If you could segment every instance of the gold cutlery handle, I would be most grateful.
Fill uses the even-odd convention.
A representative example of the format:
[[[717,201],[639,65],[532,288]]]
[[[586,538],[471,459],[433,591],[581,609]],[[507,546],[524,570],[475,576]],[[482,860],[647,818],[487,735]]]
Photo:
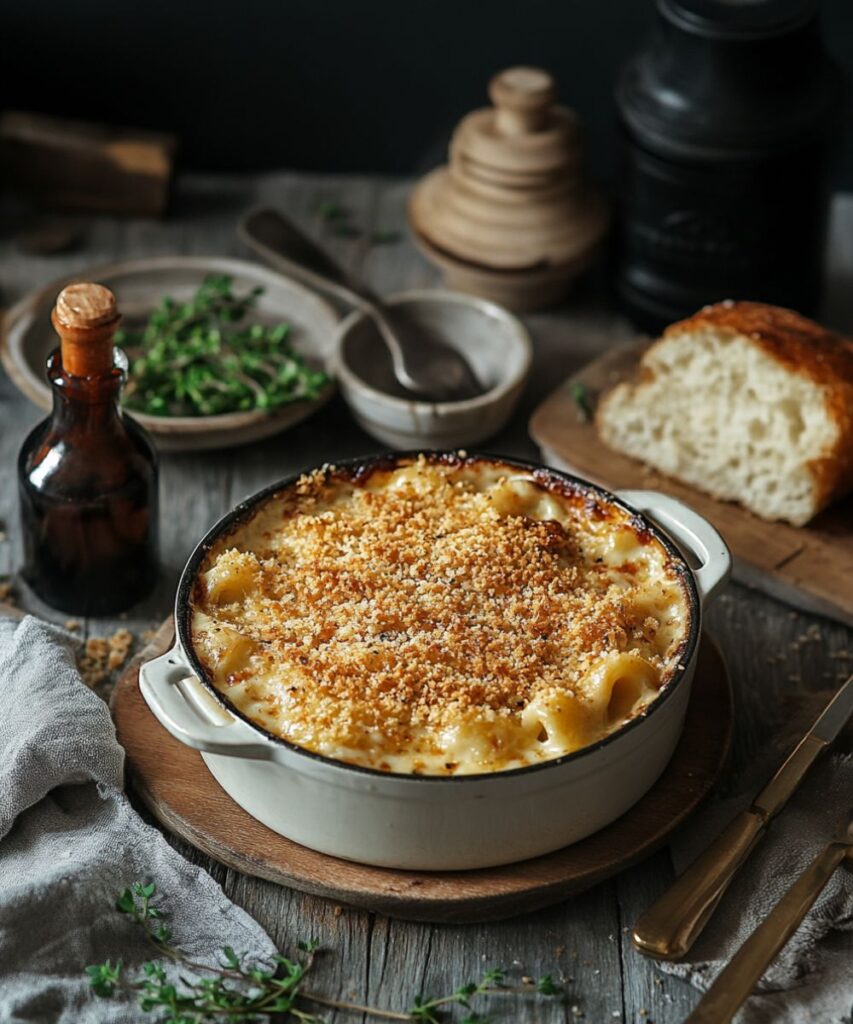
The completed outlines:
[[[817,856],[777,904],[765,920],[750,936],[715,981],[684,1024],[727,1024],[750,994],[766,968],[791,938],[809,909],[847,853],[847,847],[839,843],[831,843]]]
[[[692,863],[663,896],[638,919],[633,932],[633,943],[640,952],[658,959],[677,959],[687,952],[703,928],[737,870],[762,834],[765,820],[753,811],[744,811],[737,816],[699,857]]]

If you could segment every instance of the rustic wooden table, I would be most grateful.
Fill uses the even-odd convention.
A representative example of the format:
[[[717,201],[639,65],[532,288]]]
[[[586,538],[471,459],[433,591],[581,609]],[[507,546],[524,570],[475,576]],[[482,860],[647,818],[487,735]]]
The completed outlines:
[[[349,910],[226,869],[179,842],[181,852],[210,871],[231,898],[256,917],[282,948],[301,937],[317,937],[330,952],[319,963],[328,994],[403,1010],[416,992],[444,992],[496,965],[536,974],[551,972],[566,983],[566,1003],[507,999],[494,1008],[505,1021],[625,1021],[664,1024],[683,1020],[698,998],[691,987],[663,975],[630,947],[629,926],[674,877],[667,850],[608,882],[553,909],[502,923],[479,926],[439,926],[404,923]],[[254,202],[279,203],[383,293],[436,284],[438,277],[407,240],[372,247],[365,240],[337,237],[317,211],[323,200],[334,201],[351,211],[353,223],[367,229],[403,229],[407,182],[278,174],[259,177],[191,177],[179,182],[172,216],[162,222],[97,219],[86,225],[84,241],[75,252],[53,256],[24,255],[14,237],[30,223],[25,212],[10,206],[0,211],[0,283],[5,304],[60,275],[103,261],[174,253],[247,256],[234,231],[238,216]],[[339,399],[300,427],[269,441],[221,453],[163,457],[161,495],[163,579],[154,597],[120,621],[88,620],[81,625],[85,636],[104,635],[124,625],[138,634],[161,621],[170,610],[175,581],[189,551],[206,529],[243,496],[299,468],[377,450],[378,444],[356,427]],[[799,613],[734,584],[710,615],[710,626],[724,649],[735,685],[738,715],[730,779],[735,777],[773,728],[787,695],[836,686],[851,670],[849,629]],[[520,407],[507,429],[489,444],[489,450],[533,458],[538,455],[525,429],[531,411],[564,376],[609,346],[631,338],[631,329],[609,300],[600,275],[583,282],[565,309],[527,318],[537,347],[534,374]],[[0,546],[0,573],[13,574],[20,561],[15,482],[16,454],[26,433],[42,414],[20,395],[0,370],[0,514],[7,536]],[[827,321],[841,328],[853,328],[853,198],[836,203]],[[18,585],[19,604],[60,623],[66,618],[42,607]]]

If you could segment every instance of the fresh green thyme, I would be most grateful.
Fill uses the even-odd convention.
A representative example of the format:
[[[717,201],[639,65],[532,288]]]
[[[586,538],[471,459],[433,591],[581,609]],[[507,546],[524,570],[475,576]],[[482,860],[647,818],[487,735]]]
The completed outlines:
[[[86,972],[93,993],[101,998],[114,998],[126,992],[136,993],[141,1010],[157,1013],[160,1024],[198,1024],[227,1021],[242,1024],[267,1020],[274,1017],[303,1024],[324,1024],[326,1020],[307,1008],[311,1004],[386,1020],[438,1024],[449,1020],[445,1012],[461,1006],[466,1015],[457,1024],[487,1024],[491,1019],[472,1007],[472,1001],[501,993],[555,996],[562,992],[549,975],[516,986],[506,985],[503,970],[488,970],[479,982],[471,982],[442,997],[418,996],[406,1012],[376,1008],[330,998],[306,990],[302,984],[312,966],[318,947],[317,941],[299,942],[295,958],[276,955],[268,968],[254,965],[227,945],[222,948],[220,965],[199,964],[185,956],[172,942],[172,935],[161,908],[154,903],[156,885],[136,882],[118,896],[115,907],[141,929],[158,958],[143,964],[140,976],[127,977],[121,959],[88,966]],[[188,970],[199,976],[193,980],[185,976]]]
[[[257,287],[242,295],[234,294],[230,275],[207,275],[194,297],[184,304],[166,296],[141,332],[119,330],[115,341],[128,355],[130,371],[123,402],[128,409],[162,416],[205,416],[237,411],[270,410],[299,400],[316,398],[329,380],[324,372],[309,367],[289,343],[290,326],[285,323],[270,327],[245,321],[263,288]]]
[[[351,210],[332,199],[324,199],[318,203],[316,210],[319,217],[333,235],[343,238],[357,239],[366,237],[369,245],[374,246],[396,244],[403,238],[401,231],[390,229],[378,229],[368,232],[354,222]]]
[[[385,245],[398,243],[402,238],[402,232],[391,229],[379,229],[371,232],[369,236],[369,240],[372,245]]]
[[[331,223],[343,221],[349,219],[349,212],[341,205],[333,200],[323,200],[318,204],[317,213],[324,222]]]
[[[571,386],[571,392],[573,400],[577,406],[579,419],[583,422],[587,422],[592,418],[592,413],[589,395],[587,388],[581,381],[574,381]]]

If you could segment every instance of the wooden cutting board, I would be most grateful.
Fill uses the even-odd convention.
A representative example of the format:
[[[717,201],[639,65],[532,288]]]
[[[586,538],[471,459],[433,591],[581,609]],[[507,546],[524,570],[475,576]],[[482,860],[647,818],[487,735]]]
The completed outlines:
[[[536,410],[530,422],[530,435],[541,448],[544,461],[611,489],[640,488],[661,490],[690,504],[721,532],[733,552],[735,579],[801,609],[823,614],[853,627],[853,495],[832,506],[806,526],[799,529],[783,523],[768,523],[733,503],[718,501],[693,488],[652,471],[637,461],[611,450],[600,440],[592,422],[585,420],[572,394],[578,384],[583,385],[593,408],[598,395],[632,374],[647,343],[615,349],[591,363],[561,385]]]
[[[611,876],[654,852],[712,789],[727,758],[733,725],[732,696],[726,668],[717,646],[704,636],[683,736],[663,776],[638,804],[607,828],[577,844],[548,855],[512,865],[473,871],[417,872],[375,868],[341,860],[307,849],[273,832],[237,805],[214,780],[198,753],[173,738],[151,714],[138,688],[139,665],[170,647],[174,630],[166,621],[148,647],[126,669],[116,687],[111,706],[119,741],[126,750],[131,786],[162,825],[208,855],[234,869],[346,905],[405,919],[436,922],[465,922],[501,919],[556,903]]]

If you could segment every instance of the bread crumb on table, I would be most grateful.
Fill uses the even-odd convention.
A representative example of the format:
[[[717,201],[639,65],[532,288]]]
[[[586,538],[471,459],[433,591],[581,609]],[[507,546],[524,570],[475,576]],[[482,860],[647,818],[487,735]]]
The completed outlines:
[[[124,664],[132,648],[134,640],[133,634],[128,629],[120,629],[108,638],[96,636],[91,637],[86,640],[82,654],[77,664],[83,681],[88,687],[93,688],[107,679],[109,675]]]
[[[119,630],[110,637],[108,641],[109,649],[107,664],[109,670],[114,671],[123,665],[127,659],[133,645],[134,639],[133,635],[128,629],[124,628]]]

